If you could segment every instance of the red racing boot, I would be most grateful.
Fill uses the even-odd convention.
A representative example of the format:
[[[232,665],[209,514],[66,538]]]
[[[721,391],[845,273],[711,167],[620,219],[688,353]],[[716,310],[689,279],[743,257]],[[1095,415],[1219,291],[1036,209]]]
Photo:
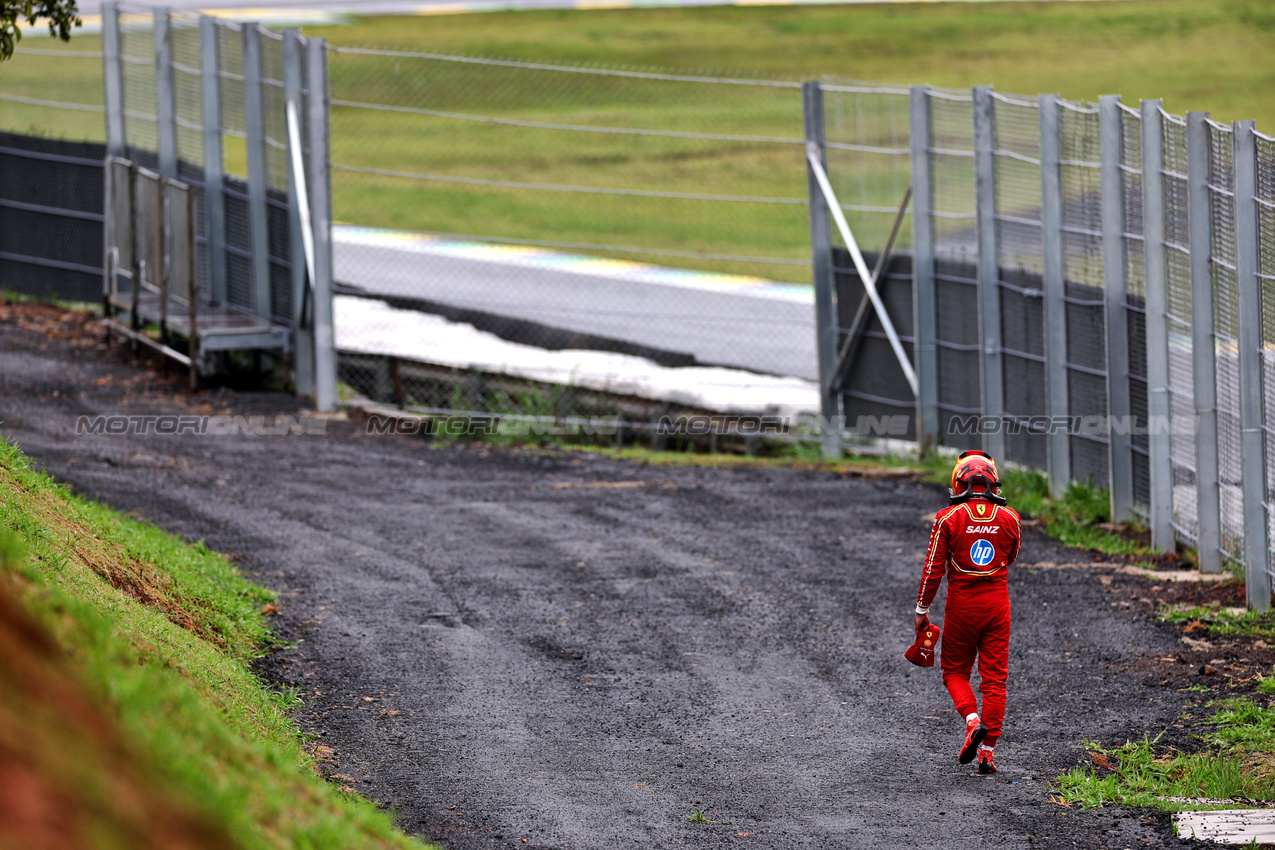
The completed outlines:
[[[964,744],[959,755],[959,763],[967,764],[974,760],[977,749],[987,735],[988,730],[979,717],[975,716],[967,721],[967,732]]]
[[[984,746],[980,746],[977,753],[978,757],[978,769],[980,774],[994,774],[998,771],[993,759],[993,748]]]

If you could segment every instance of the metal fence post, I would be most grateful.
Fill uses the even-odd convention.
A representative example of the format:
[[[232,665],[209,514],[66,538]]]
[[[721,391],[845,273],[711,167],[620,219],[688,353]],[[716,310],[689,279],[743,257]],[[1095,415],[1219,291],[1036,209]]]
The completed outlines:
[[[111,2],[102,5],[102,41],[103,53],[104,101],[106,115],[107,155],[125,157],[127,153],[127,146],[124,109],[124,96],[122,62],[122,48],[118,4]]]
[[[808,164],[808,190],[815,303],[816,347],[821,394],[821,425],[823,453],[825,457],[840,457],[842,452],[841,437],[840,390],[831,384],[837,361],[837,319],[834,298],[835,283],[832,267],[832,249],[828,206],[812,169]],[[817,81],[803,83],[803,109],[805,136],[808,149],[814,147],[826,169],[823,103],[822,89]]]
[[[1046,412],[1051,421],[1047,442],[1049,487],[1053,498],[1062,498],[1070,481],[1070,428],[1059,424],[1067,421],[1069,406],[1067,357],[1067,324],[1062,235],[1063,202],[1061,189],[1060,136],[1060,104],[1058,95],[1040,95],[1039,99],[1041,192],[1042,204],[1041,216],[1043,260],[1043,312],[1046,391]]]
[[[1238,357],[1240,401],[1244,535],[1243,547],[1248,605],[1255,610],[1264,611],[1270,608],[1271,578],[1269,571],[1268,519],[1266,506],[1265,441],[1263,425],[1262,283],[1258,276],[1259,247],[1256,197],[1257,187],[1257,159],[1254,121],[1233,123],[1235,183],[1236,270],[1238,297]]]
[[[244,111],[248,180],[248,204],[254,313],[261,318],[270,319],[272,314],[267,215],[267,188],[266,151],[260,27],[255,23],[245,22],[242,27],[244,90]]]
[[[316,408],[322,412],[334,410],[337,400],[337,362],[334,333],[333,300],[333,261],[331,237],[331,196],[329,178],[329,159],[328,84],[326,42],[320,38],[311,38],[306,43],[307,51],[310,167],[309,188],[312,210],[311,218],[314,235],[315,264],[314,273],[314,367]]]
[[[177,177],[177,134],[170,9],[160,6],[153,11],[154,66],[156,98],[158,165],[160,174],[172,178]]]
[[[1187,116],[1186,137],[1188,173],[1189,242],[1192,303],[1193,387],[1196,434],[1195,438],[1196,458],[1198,537],[1198,554],[1201,572],[1217,573],[1222,571],[1217,413],[1216,404],[1217,382],[1213,278],[1210,260],[1213,236],[1210,191],[1208,185],[1211,171],[1210,138],[1206,112],[1189,112]]]
[[[289,179],[288,195],[290,249],[292,272],[295,391],[298,395],[309,396],[314,393],[313,346],[312,336],[303,313],[307,298],[307,259],[301,232],[302,222],[299,206],[298,189],[295,179]],[[302,64],[304,48],[300,30],[286,29],[283,42],[285,103],[300,102],[303,88],[303,68]]]
[[[996,211],[996,189],[994,147],[995,133],[995,111],[991,85],[973,88],[973,135],[976,200],[976,225],[978,249],[977,272],[979,292],[981,388],[983,416],[992,421],[995,427],[984,429],[983,449],[996,458],[1002,458],[1005,449],[1001,325],[998,249],[995,217]]]
[[[1104,95],[1099,102],[1100,138],[1100,166],[1102,197],[1103,247],[1108,397],[1108,424],[1111,518],[1114,523],[1126,523],[1130,519],[1133,501],[1132,447],[1126,273],[1124,203],[1124,185],[1122,173],[1123,137],[1120,96]]]
[[[1160,99],[1141,101],[1141,131],[1145,280],[1145,299],[1148,402],[1148,445],[1150,480],[1149,521],[1152,547],[1164,552],[1172,552],[1176,544],[1173,526],[1173,475],[1171,455],[1167,305],[1167,265],[1164,246],[1165,224],[1163,189],[1163,122]]]
[[[939,443],[937,341],[937,298],[934,274],[934,239],[932,215],[933,197],[930,155],[931,139],[929,92],[928,86],[912,86],[909,93],[912,205],[915,349],[918,390],[916,404],[918,450],[923,456]]]
[[[219,24],[215,18],[205,16],[200,18],[201,75],[205,187],[204,198],[207,229],[207,248],[209,283],[208,298],[214,304],[225,302],[227,281],[224,181],[224,156],[220,92]]]
[[[116,3],[109,2],[102,5],[102,32],[104,99],[107,138],[106,155],[124,157],[127,153],[122,66],[122,48],[119,25],[119,11]],[[117,224],[115,194],[119,190],[113,177],[113,168],[108,162],[104,176],[104,203],[105,225],[103,231],[103,311],[108,319],[111,315],[110,297],[114,283],[111,279],[115,272],[115,258],[111,255]]]

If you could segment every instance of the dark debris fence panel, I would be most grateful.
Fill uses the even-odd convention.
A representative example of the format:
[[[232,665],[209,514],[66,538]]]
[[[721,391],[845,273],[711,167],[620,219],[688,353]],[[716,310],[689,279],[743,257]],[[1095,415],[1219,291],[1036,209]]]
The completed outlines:
[[[1062,237],[1066,308],[1068,405],[1072,417],[1105,417],[1108,413],[1106,387],[1107,370],[1101,201],[1100,142],[1098,111],[1095,105],[1062,101],[1060,121],[1060,178],[1063,204]],[[1093,428],[1074,429],[1070,441],[1070,479],[1105,487],[1109,473],[1109,440]]]
[[[1040,122],[1038,103],[1033,99],[994,94],[994,143],[998,285],[1000,289],[1004,414],[1010,430],[1005,439],[1007,460],[1040,470],[1047,466],[1047,445],[1045,435],[1028,427],[1029,418],[1046,415],[1043,294],[1043,252],[1041,223]]]
[[[68,300],[95,303],[101,299],[102,264],[104,117],[101,53],[92,37],[65,44],[29,32],[12,58],[0,65],[0,281],[6,289],[40,297],[54,296]]]
[[[1229,125],[1210,122],[1210,186],[1213,239],[1213,251],[1210,258],[1215,298],[1219,489],[1221,506],[1221,537],[1224,553],[1237,559],[1242,551],[1243,529],[1243,505],[1241,479],[1241,423],[1239,409],[1238,339],[1238,299],[1235,260],[1234,171],[1232,130]]]
[[[1258,227],[1258,272],[1262,296],[1262,369],[1264,397],[1263,422],[1266,476],[1265,487],[1269,535],[1267,540],[1275,540],[1275,523],[1272,519],[1272,507],[1275,503],[1275,395],[1275,138],[1255,131],[1257,155],[1257,195],[1255,199]],[[1275,564],[1268,552],[1268,570]]]
[[[930,138],[928,147],[931,169],[932,199],[931,223],[934,235],[939,426],[940,441],[952,433],[952,419],[980,414],[979,325],[975,209],[972,98],[969,92],[954,92],[930,89],[928,100],[930,115]]]

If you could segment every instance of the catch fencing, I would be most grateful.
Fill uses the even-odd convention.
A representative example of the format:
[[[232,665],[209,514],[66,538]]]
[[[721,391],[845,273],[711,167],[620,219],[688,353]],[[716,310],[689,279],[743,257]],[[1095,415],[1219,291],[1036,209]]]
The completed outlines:
[[[805,191],[800,83],[792,80],[739,78],[340,47],[330,52],[332,169],[340,374],[355,393],[418,410],[560,417],[610,417],[643,426],[673,411],[802,409],[817,379]]]
[[[910,97],[913,296],[885,304],[916,368],[915,392],[899,377],[895,353],[879,346],[837,366],[823,412],[851,423],[860,410],[912,407],[920,446],[981,447],[999,458],[1048,472],[1052,491],[1058,496],[1074,481],[1110,489],[1113,519],[1146,524],[1155,548],[1194,547],[1204,571],[1218,571],[1227,563],[1245,568],[1251,604],[1264,609],[1270,597],[1272,489],[1275,485],[1275,374],[1275,143],[1248,122],[1220,125],[1203,113],[1172,115],[1155,99],[1130,108],[1113,95],[1093,104],[1005,95],[982,86],[966,94],[914,86]],[[855,338],[842,302],[864,304],[862,274],[820,280],[817,257],[815,287],[828,287],[827,306],[817,321],[820,351],[838,351]],[[860,110],[899,108],[898,91],[837,92],[829,87],[807,98],[808,117],[823,99],[854,97]],[[884,376],[885,398],[840,390],[856,375]],[[812,209],[831,206],[838,198],[811,191]],[[814,212],[816,245],[832,228]],[[846,246],[831,243],[828,262],[834,266]],[[810,132],[815,149],[826,143]]]

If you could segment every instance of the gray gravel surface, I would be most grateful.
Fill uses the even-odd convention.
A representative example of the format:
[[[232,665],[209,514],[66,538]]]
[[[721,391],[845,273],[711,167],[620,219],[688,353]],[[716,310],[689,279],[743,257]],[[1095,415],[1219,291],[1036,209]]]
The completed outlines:
[[[230,554],[250,575],[282,593],[277,631],[298,644],[263,661],[262,675],[303,693],[302,723],[335,752],[324,769],[397,813],[405,829],[453,848],[532,847],[1144,847],[1176,844],[1165,815],[1120,809],[1080,812],[1050,802],[1051,781],[1082,758],[1076,743],[1087,737],[1113,742],[1172,725],[1191,695],[1157,683],[1153,665],[1176,645],[1173,631],[1124,606],[1089,570],[1016,570],[1010,583],[1015,615],[1006,735],[997,751],[1002,773],[986,778],[955,762],[962,731],[936,669],[920,670],[903,661],[928,525],[921,518],[943,504],[939,488],[905,481],[870,481],[800,470],[665,468],[613,461],[582,453],[436,446],[417,438],[366,435],[354,422],[329,421],[324,436],[75,435],[76,417],[101,414],[301,414],[289,396],[208,391],[190,398],[119,349],[60,342],[0,321],[0,431],[74,489]],[[1022,563],[1084,559],[1029,533]]]

